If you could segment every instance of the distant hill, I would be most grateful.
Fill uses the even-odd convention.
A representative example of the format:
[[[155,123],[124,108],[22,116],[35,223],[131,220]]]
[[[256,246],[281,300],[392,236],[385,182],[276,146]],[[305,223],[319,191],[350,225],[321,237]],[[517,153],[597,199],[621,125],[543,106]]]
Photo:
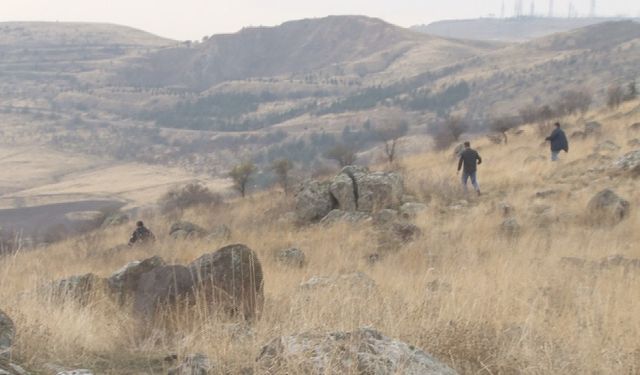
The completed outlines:
[[[502,19],[492,18],[486,18],[463,20],[454,20],[440,21],[425,25],[412,26],[412,29],[427,34],[450,38],[476,40],[515,42],[527,41],[556,33],[565,32],[588,26],[607,22],[623,20],[622,18],[554,18],[532,17]]]
[[[221,82],[259,77],[268,77],[323,72],[332,76],[349,75],[364,76],[384,70],[413,49],[430,45],[458,53],[449,57],[454,59],[468,57],[476,53],[464,53],[463,49],[472,50],[473,46],[460,42],[444,41],[440,38],[425,35],[387,23],[382,20],[360,16],[331,16],[319,19],[308,19],[288,22],[276,27],[247,28],[235,34],[213,36],[204,43],[161,50],[141,58],[126,66],[122,75],[126,82],[146,86],[169,85],[180,85],[204,89]]]

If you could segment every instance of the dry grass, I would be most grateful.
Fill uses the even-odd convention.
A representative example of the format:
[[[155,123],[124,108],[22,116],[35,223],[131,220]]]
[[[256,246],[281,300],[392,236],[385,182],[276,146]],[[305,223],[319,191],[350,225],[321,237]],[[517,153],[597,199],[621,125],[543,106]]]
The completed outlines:
[[[137,249],[110,258],[96,257],[91,250],[104,249],[126,240],[129,228],[119,228],[68,241],[46,249],[0,258],[0,307],[16,320],[18,331],[15,355],[29,366],[40,369],[46,361],[92,368],[103,374],[163,373],[165,355],[202,352],[214,359],[219,373],[236,373],[252,365],[261,346],[274,336],[309,331],[349,330],[370,325],[389,336],[399,338],[424,349],[465,374],[631,374],[640,373],[640,299],[635,298],[640,287],[640,270],[578,268],[560,264],[561,257],[572,256],[595,260],[614,254],[640,259],[640,213],[635,209],[640,199],[636,181],[624,178],[592,177],[585,171],[595,163],[584,161],[599,140],[572,141],[571,152],[555,165],[545,160],[524,163],[526,157],[549,154],[532,126],[522,136],[512,136],[507,147],[480,140],[475,144],[484,160],[479,176],[485,195],[468,199],[468,207],[453,211],[447,207],[464,198],[457,190],[456,162],[449,153],[424,154],[402,161],[408,187],[415,196],[429,199],[429,208],[415,220],[424,233],[421,239],[385,256],[381,262],[369,266],[366,256],[377,251],[371,228],[345,226],[296,228],[279,220],[288,204],[269,191],[212,211],[189,211],[184,218],[208,228],[224,222],[234,230],[231,242],[243,242],[258,252],[265,270],[266,300],[264,315],[249,334],[197,306],[143,332],[126,309],[118,309],[105,298],[96,297],[88,306],[46,304],[29,291],[50,280],[90,272],[105,276],[129,261],[158,254],[171,263],[184,263],[220,247],[222,243],[171,241],[166,235],[170,222],[158,216],[146,220],[161,238],[154,249]],[[588,200],[598,191],[611,186],[632,203],[631,217],[613,228],[596,228],[585,225],[584,214]],[[333,275],[361,270],[377,283],[374,291],[356,288],[303,291],[297,286],[314,275]],[[606,127],[607,138],[624,147],[614,155],[626,153],[627,126],[640,120],[630,103],[625,116],[593,113]],[[305,269],[287,269],[274,262],[273,251],[294,245],[306,251],[309,263]],[[506,237],[499,232],[503,217],[497,205],[502,201],[509,201],[523,229],[517,237]],[[542,204],[550,207],[552,222],[536,213]],[[535,193],[551,189],[559,191],[545,198],[535,198]]]

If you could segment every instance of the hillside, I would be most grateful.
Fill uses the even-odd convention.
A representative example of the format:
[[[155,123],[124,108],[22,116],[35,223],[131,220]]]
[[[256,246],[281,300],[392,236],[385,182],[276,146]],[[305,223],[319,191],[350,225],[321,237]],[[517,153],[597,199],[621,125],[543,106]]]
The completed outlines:
[[[636,99],[615,110],[601,109],[561,120],[568,135],[584,130],[586,121],[599,121],[603,129],[584,137],[570,136],[570,151],[556,163],[548,162],[548,146],[541,141],[548,134],[536,124],[528,124],[509,133],[509,144],[495,144],[483,136],[470,141],[485,159],[478,169],[483,196],[466,196],[461,193],[452,150],[422,153],[403,158],[393,170],[403,175],[407,193],[424,207],[400,222],[417,227],[419,233],[389,247],[385,241],[385,224],[377,222],[390,213],[381,211],[377,220],[297,226],[288,219],[295,202],[273,189],[215,207],[195,208],[175,218],[149,214],[144,220],[159,238],[157,244],[114,251],[112,247],[125,242],[132,228],[127,225],[103,230],[34,251],[0,257],[0,308],[15,320],[16,334],[11,360],[34,372],[57,368],[88,368],[99,374],[164,374],[172,364],[198,352],[207,357],[212,373],[269,374],[255,360],[265,355],[265,344],[280,336],[348,332],[367,326],[428,353],[461,374],[491,373],[526,374],[636,374],[640,368],[638,349],[640,302],[629,295],[640,287],[639,210],[638,169],[623,171],[614,163],[640,145],[640,104]],[[56,289],[68,284],[50,282],[92,272],[93,278],[106,277],[129,262],[159,255],[170,265],[185,264],[226,244],[244,242],[258,254],[264,274],[265,300],[261,318],[251,325],[211,310],[203,299],[162,311],[161,319],[141,322],[130,309],[101,294],[75,300],[76,293],[85,289],[66,289],[61,301]],[[313,347],[285,364],[291,373],[302,373],[325,355],[340,364],[348,344],[329,354],[323,352],[345,334],[337,333]],[[178,219],[188,220],[210,230],[224,224],[232,230],[229,238],[173,238],[168,234],[170,226]],[[598,214],[588,208],[591,198],[604,189],[611,189],[628,202],[612,208],[612,221],[597,222]],[[362,347],[366,357],[387,365],[398,358],[399,348]],[[294,246],[305,252],[306,264],[294,266],[279,262],[276,253]],[[364,374],[362,368],[352,367],[346,374]],[[375,165],[373,170],[387,170],[387,165]]]
[[[554,18],[532,17],[520,17],[503,19],[489,18],[439,21],[426,25],[419,25],[411,27],[411,29],[431,35],[457,39],[514,42],[524,42],[557,33],[561,33],[600,23],[623,20],[619,18]]]

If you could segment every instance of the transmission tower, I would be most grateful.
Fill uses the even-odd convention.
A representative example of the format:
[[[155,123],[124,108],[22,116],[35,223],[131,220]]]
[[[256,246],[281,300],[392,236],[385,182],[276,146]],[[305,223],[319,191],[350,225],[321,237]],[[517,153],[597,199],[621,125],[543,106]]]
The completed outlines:
[[[501,10],[501,18],[504,19],[505,17],[505,1],[503,0]]]
[[[521,17],[523,14],[523,0],[516,0],[514,4],[514,11],[515,17]]]
[[[535,15],[535,1],[531,1],[530,8],[530,17],[534,17]]]

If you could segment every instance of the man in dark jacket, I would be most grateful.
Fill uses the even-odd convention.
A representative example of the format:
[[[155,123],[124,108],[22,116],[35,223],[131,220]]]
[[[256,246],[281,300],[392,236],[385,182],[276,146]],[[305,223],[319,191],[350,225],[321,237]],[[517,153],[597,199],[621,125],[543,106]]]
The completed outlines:
[[[565,133],[560,127],[560,123],[555,123],[555,128],[549,137],[548,136],[545,140],[550,142],[551,154],[551,161],[557,161],[559,153],[563,150],[568,153],[568,141]]]
[[[143,221],[138,221],[136,224],[136,230],[134,231],[128,244],[129,246],[133,246],[135,244],[145,244],[150,243],[155,241],[155,237],[151,231],[145,227]]]
[[[473,186],[478,195],[481,194],[479,186],[477,180],[477,165],[482,163],[482,160],[480,156],[477,151],[473,150],[470,146],[470,142],[465,142],[464,145],[465,148],[460,155],[458,166],[458,171],[460,171],[464,164],[464,169],[462,175],[462,183],[465,194],[467,194],[467,182],[470,177]]]

